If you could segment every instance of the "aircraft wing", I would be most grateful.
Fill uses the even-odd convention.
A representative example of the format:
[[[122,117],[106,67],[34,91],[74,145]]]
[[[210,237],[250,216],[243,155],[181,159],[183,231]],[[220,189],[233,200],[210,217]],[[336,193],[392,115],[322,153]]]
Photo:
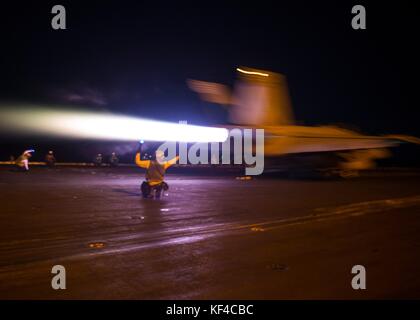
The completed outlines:
[[[284,154],[313,152],[344,151],[366,149],[373,149],[393,147],[405,142],[411,142],[420,143],[420,139],[414,137],[404,136],[376,136],[362,135],[348,130],[335,127],[316,127],[294,126],[283,126],[281,127],[265,127],[265,154],[268,156],[276,156]]]

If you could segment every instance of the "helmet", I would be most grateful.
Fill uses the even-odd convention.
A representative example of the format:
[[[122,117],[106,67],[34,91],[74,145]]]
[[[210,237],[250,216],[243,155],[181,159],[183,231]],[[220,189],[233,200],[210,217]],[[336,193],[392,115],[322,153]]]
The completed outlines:
[[[155,151],[155,157],[158,162],[162,162],[164,159],[165,155],[163,151],[159,149]]]

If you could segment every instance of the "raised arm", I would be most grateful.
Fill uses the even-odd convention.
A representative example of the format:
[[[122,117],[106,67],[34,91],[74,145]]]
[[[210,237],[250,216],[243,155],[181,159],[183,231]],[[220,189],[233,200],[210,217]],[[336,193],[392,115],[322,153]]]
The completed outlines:
[[[148,168],[150,164],[150,160],[141,160],[140,153],[141,152],[137,152],[136,154],[135,161],[136,165],[143,168],[147,169]]]
[[[165,169],[166,169],[175,164],[177,164],[175,163],[179,160],[179,156],[177,156],[172,159],[166,162],[165,163]]]

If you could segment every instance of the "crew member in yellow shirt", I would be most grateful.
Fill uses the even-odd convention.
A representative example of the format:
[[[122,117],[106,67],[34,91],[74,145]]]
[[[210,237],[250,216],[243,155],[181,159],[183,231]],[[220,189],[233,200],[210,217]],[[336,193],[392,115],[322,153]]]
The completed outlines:
[[[146,181],[143,182],[141,186],[141,190],[144,198],[153,198],[152,190],[155,190],[155,197],[160,198],[162,189],[167,191],[168,185],[164,180],[164,176],[167,169],[178,161],[179,157],[178,155],[172,159],[168,161],[164,161],[164,152],[160,150],[155,151],[156,159],[152,160],[141,160],[141,149],[136,153],[135,162],[139,167],[146,169]]]

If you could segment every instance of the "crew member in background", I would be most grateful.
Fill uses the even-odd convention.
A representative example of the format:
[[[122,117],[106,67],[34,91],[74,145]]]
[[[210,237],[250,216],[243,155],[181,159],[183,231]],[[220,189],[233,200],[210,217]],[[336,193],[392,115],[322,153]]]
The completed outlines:
[[[109,162],[111,167],[115,167],[118,166],[119,160],[115,152],[112,152],[112,153],[110,157]]]
[[[15,163],[19,171],[23,171],[25,172],[29,170],[29,160],[31,157],[34,150],[30,149],[25,151],[17,158]]]
[[[169,187],[165,181],[164,183],[164,176],[167,169],[178,161],[179,155],[168,161],[164,161],[164,152],[160,150],[156,150],[156,159],[152,160],[141,160],[141,144],[139,150],[136,154],[135,163],[140,167],[146,169],[146,181],[143,181],[141,188],[142,194],[144,198],[153,198],[152,191],[155,191],[155,197],[159,199],[160,198],[162,189],[166,191]]]
[[[52,167],[55,165],[56,159],[53,153],[53,151],[49,151],[45,157],[45,162],[47,166],[51,168]]]
[[[103,157],[102,159],[102,154],[97,154],[97,155],[94,160],[94,164],[97,166],[101,166],[102,165]]]

